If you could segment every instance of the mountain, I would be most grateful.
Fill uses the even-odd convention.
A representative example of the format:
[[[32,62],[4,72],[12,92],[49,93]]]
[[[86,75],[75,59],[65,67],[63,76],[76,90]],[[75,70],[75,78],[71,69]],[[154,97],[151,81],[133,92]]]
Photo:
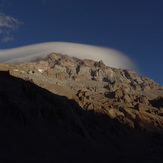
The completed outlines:
[[[163,142],[163,87],[151,79],[137,75],[134,71],[123,69],[112,68],[107,66],[101,61],[96,61],[85,59],[84,60],[66,55],[52,53],[44,58],[39,58],[31,62],[25,62],[14,64],[8,64],[0,63],[0,127],[1,131],[0,142],[0,158],[1,162],[105,162],[136,162],[134,163],[143,162],[163,162]]]

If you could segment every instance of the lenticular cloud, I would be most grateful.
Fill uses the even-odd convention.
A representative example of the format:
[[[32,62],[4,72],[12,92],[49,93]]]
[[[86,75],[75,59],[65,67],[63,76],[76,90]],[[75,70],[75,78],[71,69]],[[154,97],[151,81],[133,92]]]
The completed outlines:
[[[82,59],[91,59],[96,61],[100,61],[101,60],[108,66],[117,68],[134,69],[135,67],[131,60],[126,56],[118,51],[108,48],[101,47],[75,43],[57,42],[51,42],[47,43],[43,43],[37,44],[21,47],[10,49],[0,50],[0,62],[9,63],[13,63],[29,61],[33,60],[38,57],[44,57],[52,53],[58,53],[65,54]]]

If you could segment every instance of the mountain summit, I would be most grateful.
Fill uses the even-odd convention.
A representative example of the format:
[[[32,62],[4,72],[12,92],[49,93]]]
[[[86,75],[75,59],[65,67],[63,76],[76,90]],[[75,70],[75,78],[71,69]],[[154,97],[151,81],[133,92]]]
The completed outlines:
[[[112,68],[107,66],[101,61],[95,61],[87,59],[80,59],[66,55],[53,53],[44,58],[38,58],[31,62],[23,62],[15,64],[8,64],[0,63],[0,101],[1,123],[0,127],[3,134],[1,136],[0,161],[46,162],[111,162],[162,162],[163,142],[163,86],[146,77],[141,77],[131,70]]]

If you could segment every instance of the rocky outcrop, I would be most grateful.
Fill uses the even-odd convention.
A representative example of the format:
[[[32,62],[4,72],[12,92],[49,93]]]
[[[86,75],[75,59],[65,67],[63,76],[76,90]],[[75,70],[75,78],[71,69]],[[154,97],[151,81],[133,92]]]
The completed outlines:
[[[117,156],[122,157],[124,155],[130,157],[139,155],[140,159],[135,161],[149,162],[153,157],[156,163],[163,159],[161,154],[163,150],[161,145],[162,141],[163,119],[163,87],[151,79],[137,75],[134,71],[129,70],[117,69],[106,66],[102,61],[84,60],[59,54],[51,54],[43,59],[38,59],[32,62],[9,65],[0,63],[0,103],[1,121],[5,123],[5,127],[1,124],[0,126],[5,133],[10,135],[16,125],[15,137],[21,138],[18,128],[22,129],[24,138],[21,141],[33,142],[27,150],[33,161],[32,155],[29,150],[41,148],[40,154],[45,156],[45,161],[50,156],[56,161],[61,162],[60,153],[64,154],[72,162],[78,160],[78,156],[83,157],[80,162],[85,162],[84,157],[88,157],[89,162],[100,162],[103,157],[105,162],[118,162]],[[45,140],[49,140],[48,144],[51,144],[50,154],[46,153],[43,147],[49,147],[46,143],[41,146],[37,145]],[[52,156],[53,150],[56,145],[55,153],[59,147],[59,152],[54,156],[59,160],[55,160]],[[116,156],[108,159],[106,150],[112,153],[111,155]],[[31,136],[34,135],[34,141],[29,140],[25,135]],[[6,126],[11,126],[10,134],[6,132]],[[157,135],[157,140],[156,145],[152,143]],[[96,160],[99,152],[101,153],[98,161]],[[16,138],[16,142],[21,146],[20,141]],[[73,161],[72,157],[72,153],[76,153]],[[38,142],[37,135],[42,135]],[[92,155],[86,150],[92,151]],[[4,135],[3,139],[8,140]],[[21,152],[21,148],[16,152]],[[128,160],[123,157],[123,161]],[[120,147],[121,151],[117,151]],[[142,146],[143,142],[146,145]]]
[[[119,69],[111,68],[107,66],[101,61],[97,62],[98,61],[88,60],[87,59],[83,60],[74,57],[70,57],[66,55],[55,54],[51,54],[44,59],[44,61],[37,61],[32,63],[28,63],[30,66],[39,71],[39,69],[43,69],[42,72],[46,71],[45,72],[44,75],[51,76],[59,77],[59,79],[62,73],[62,78],[66,77],[66,80],[84,80],[86,79],[93,80],[101,82],[105,82],[109,84],[105,87],[109,89],[109,90],[114,91],[121,87],[138,91],[141,90],[159,89],[163,89],[163,87],[158,84],[152,80],[148,78],[144,77],[141,77],[134,72],[135,71]],[[21,67],[23,66],[21,63]]]

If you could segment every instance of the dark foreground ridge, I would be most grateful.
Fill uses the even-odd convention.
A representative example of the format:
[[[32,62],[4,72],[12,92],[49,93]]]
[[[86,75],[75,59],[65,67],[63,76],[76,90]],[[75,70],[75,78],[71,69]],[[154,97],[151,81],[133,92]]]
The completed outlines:
[[[33,83],[10,75],[9,72],[1,71],[0,74],[0,132],[1,130],[0,139],[0,162],[14,162],[19,163],[34,162],[38,162],[42,163],[47,162],[82,162],[98,162],[109,163],[124,162],[147,163],[161,163],[163,160],[163,137],[161,129],[156,131],[155,130],[147,132],[139,129],[130,127],[126,124],[121,123],[116,119],[111,119],[107,114],[98,113],[93,110],[85,110],[78,105],[75,101],[71,100],[64,96],[60,96],[50,92],[38,86]],[[157,105],[155,101],[152,101],[153,105]]]

